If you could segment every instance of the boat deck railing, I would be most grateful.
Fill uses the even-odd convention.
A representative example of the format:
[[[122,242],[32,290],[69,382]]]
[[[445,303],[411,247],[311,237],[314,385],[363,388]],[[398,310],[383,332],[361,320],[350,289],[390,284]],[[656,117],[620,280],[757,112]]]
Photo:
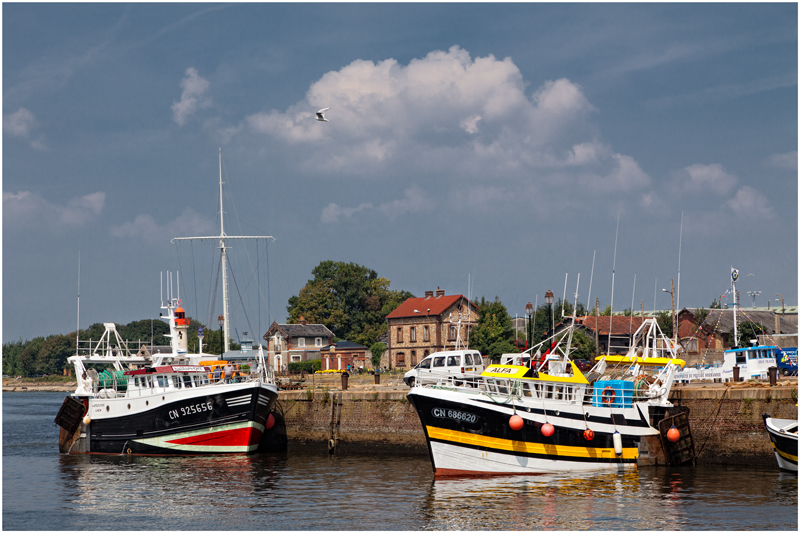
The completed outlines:
[[[455,378],[451,376],[421,378],[415,382],[415,386],[445,389],[470,394],[487,396],[499,403],[504,403],[512,398],[522,401],[561,401],[566,403],[614,407],[630,406],[633,402],[644,402],[652,400],[655,395],[649,392],[649,383],[645,377],[631,381],[631,388],[621,388],[618,382],[631,380],[608,379],[598,380],[588,383],[572,383],[537,381],[521,379],[480,376],[472,378]]]
[[[233,370],[226,373],[222,368],[219,372],[172,374],[149,374],[120,378],[115,374],[108,376],[104,374],[100,374],[92,380],[93,393],[100,398],[130,398],[143,397],[186,389],[263,380],[263,376],[259,375],[256,371],[255,365],[240,364],[231,364]]]

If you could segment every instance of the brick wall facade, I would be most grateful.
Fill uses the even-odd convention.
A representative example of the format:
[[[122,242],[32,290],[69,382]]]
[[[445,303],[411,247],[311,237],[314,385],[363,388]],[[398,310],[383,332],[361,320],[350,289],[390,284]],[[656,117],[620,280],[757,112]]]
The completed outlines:
[[[476,325],[479,317],[473,308],[469,308],[469,316],[464,318],[461,325],[450,322],[449,317],[458,315],[455,304],[441,315],[397,318],[388,320],[389,345],[387,351],[388,361],[392,368],[405,369],[411,369],[426,356],[434,352],[455,349],[457,336],[460,328],[460,334],[462,342],[466,343],[470,329]]]

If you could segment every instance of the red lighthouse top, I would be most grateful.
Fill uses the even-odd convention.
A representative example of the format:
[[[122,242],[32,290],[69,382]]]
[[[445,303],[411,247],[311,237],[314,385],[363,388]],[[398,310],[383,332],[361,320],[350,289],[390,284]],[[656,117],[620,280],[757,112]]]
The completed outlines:
[[[175,310],[175,319],[176,325],[184,325],[188,326],[190,323],[190,319],[185,318],[185,310],[181,307],[177,307]]]

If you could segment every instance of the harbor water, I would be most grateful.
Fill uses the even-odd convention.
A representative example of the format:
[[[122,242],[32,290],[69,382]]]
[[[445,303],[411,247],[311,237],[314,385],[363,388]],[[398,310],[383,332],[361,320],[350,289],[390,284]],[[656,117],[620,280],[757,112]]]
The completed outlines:
[[[63,400],[64,393],[4,393],[2,397],[3,487],[2,529],[7,530],[559,530],[749,530],[796,531],[798,524],[798,476],[774,469],[715,466],[642,469],[638,471],[446,480],[434,480],[427,456],[356,455],[331,457],[290,448],[288,453],[245,456],[175,457],[67,456],[57,453],[58,427],[52,422]]]

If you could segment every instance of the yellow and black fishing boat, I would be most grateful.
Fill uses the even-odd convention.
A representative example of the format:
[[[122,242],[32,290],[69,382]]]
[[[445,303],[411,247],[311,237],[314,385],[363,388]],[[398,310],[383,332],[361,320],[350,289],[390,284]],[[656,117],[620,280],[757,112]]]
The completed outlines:
[[[658,354],[666,358],[662,366],[641,365],[637,361],[609,363],[603,358],[585,375],[569,357],[575,320],[572,325],[557,337],[543,341],[552,348],[542,356],[530,356],[531,365],[493,364],[473,379],[458,382],[444,375],[417,381],[408,395],[422,422],[435,477],[542,473],[625,468],[635,469],[644,456],[661,447],[661,435],[657,427],[671,406],[668,397],[675,373],[682,365],[674,361],[675,352]],[[654,319],[648,319],[651,333],[661,333]],[[645,339],[644,346],[656,346],[656,339]],[[541,345],[537,345],[528,350],[533,354]],[[661,348],[670,346],[662,341]]]

